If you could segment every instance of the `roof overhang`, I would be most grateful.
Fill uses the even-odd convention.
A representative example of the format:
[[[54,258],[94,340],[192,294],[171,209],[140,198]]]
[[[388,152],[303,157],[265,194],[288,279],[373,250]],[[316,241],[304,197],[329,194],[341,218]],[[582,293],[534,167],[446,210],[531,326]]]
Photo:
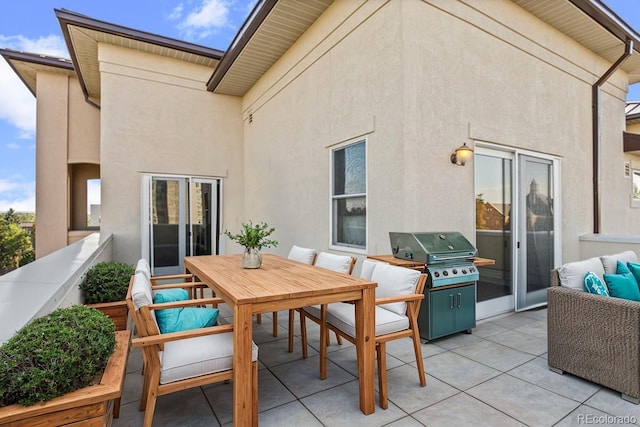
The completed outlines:
[[[577,41],[579,43],[611,63],[615,63],[624,51],[626,40],[633,41],[634,46],[632,55],[619,67],[629,75],[629,84],[640,82],[640,35],[603,3],[599,0],[569,0],[565,1],[551,0],[511,0],[515,3],[548,24]]]
[[[626,121],[627,125],[640,124],[640,102],[628,102],[625,109],[625,113]]]
[[[125,47],[210,67],[215,67],[223,55],[222,51],[113,24],[98,20],[63,9],[55,9],[55,13],[61,27],[62,32],[83,91],[87,100],[99,106],[100,94],[100,79],[98,57],[98,44],[105,43]]]
[[[38,72],[46,72],[58,74],[75,75],[73,64],[70,59],[49,56],[40,54],[27,53],[6,49],[0,49],[0,54],[5,60],[34,96],[36,96],[36,85]]]
[[[243,96],[258,80],[298,39],[329,6],[334,0],[262,0],[255,7],[213,73],[207,85],[209,91],[239,96]],[[625,61],[621,68],[628,73],[631,83],[640,82],[640,35],[599,0],[511,0],[516,4],[543,21],[567,35],[611,63],[615,63],[623,51],[626,40],[631,39],[634,43],[634,54]]]
[[[207,84],[207,90],[217,93],[239,96],[243,96],[259,79],[300,37],[333,2],[333,0],[262,0],[256,5],[236,36]]]

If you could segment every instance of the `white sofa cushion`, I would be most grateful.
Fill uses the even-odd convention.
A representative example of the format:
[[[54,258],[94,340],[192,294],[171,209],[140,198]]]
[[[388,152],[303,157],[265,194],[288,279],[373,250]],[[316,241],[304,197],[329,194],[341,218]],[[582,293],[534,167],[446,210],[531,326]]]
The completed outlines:
[[[135,269],[135,273],[143,273],[149,280],[151,279],[151,275],[149,263],[144,259],[139,259],[139,261],[138,261]]]
[[[367,259],[364,259],[362,264],[360,273],[359,277],[364,279],[367,280],[371,280],[372,275],[375,268],[378,264],[385,264],[380,262]]]
[[[313,264],[316,255],[316,251],[315,249],[299,247],[300,246],[293,245],[288,255],[288,259],[298,261],[307,264]]]
[[[338,255],[325,252],[321,252],[318,256],[314,265],[319,267],[338,272],[348,274],[351,267],[352,258],[349,256]]]
[[[134,280],[131,293],[132,295],[132,300],[137,311],[142,307],[153,304],[153,298],[150,281],[147,277],[143,272],[135,273]]]
[[[374,270],[371,277],[371,281],[377,282],[376,294],[376,298],[400,296],[409,295],[415,293],[415,289],[421,273],[419,271],[392,265],[380,263]],[[405,315],[406,309],[406,302],[399,302],[397,303],[386,304],[380,306],[399,315]]]
[[[560,285],[578,290],[584,291],[584,277],[587,272],[594,272],[604,284],[604,269],[601,261],[599,257],[594,257],[585,260],[567,263],[562,266],[559,270]]]
[[[604,273],[609,274],[617,274],[617,261],[619,260],[625,265],[629,262],[637,263],[638,259],[636,253],[630,250],[615,254],[600,257],[601,262],[604,268]]]
[[[164,384],[208,374],[232,369],[233,363],[233,332],[224,333],[168,342],[164,344],[164,351],[160,354],[161,362],[160,384]],[[252,361],[256,361],[258,356],[258,347],[252,342]]]
[[[335,326],[350,336],[355,338],[355,308],[354,304],[344,303],[333,303],[328,305],[327,314],[327,322]],[[375,306],[375,336],[384,335],[395,332],[405,330],[409,327],[409,318],[404,315],[400,315],[386,309],[381,306]]]

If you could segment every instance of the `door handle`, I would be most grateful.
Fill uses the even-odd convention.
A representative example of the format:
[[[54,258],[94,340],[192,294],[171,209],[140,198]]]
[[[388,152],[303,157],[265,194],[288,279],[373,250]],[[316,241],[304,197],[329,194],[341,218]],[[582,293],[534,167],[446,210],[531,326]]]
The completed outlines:
[[[460,308],[461,306],[461,293],[459,293],[457,294],[458,300],[457,307]]]
[[[450,299],[450,309],[454,309],[454,295],[452,294],[449,295]]]

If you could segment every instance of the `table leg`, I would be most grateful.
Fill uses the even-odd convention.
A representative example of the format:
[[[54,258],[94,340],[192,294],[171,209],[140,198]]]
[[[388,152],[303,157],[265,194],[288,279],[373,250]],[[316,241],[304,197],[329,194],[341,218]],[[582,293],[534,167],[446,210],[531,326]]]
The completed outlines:
[[[252,355],[252,320],[251,305],[234,305],[234,346],[233,367],[234,371],[233,390],[234,396],[233,405],[234,407],[233,412],[234,426],[246,426],[257,425],[257,420],[253,420],[253,413],[254,403],[257,407],[257,402],[253,402],[252,387],[253,383],[252,378],[252,367],[251,363]]]
[[[360,408],[365,415],[368,415],[375,412],[375,387],[374,383],[375,357],[375,288],[367,288],[362,291],[362,299],[355,301],[356,331],[356,347],[358,367],[359,386]]]

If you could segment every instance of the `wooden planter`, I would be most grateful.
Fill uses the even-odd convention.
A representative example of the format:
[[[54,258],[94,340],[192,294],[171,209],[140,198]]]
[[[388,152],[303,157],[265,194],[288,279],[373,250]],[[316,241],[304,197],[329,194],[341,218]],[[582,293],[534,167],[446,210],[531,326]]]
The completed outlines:
[[[97,309],[104,313],[108,317],[114,322],[117,331],[122,331],[127,329],[128,317],[128,309],[127,304],[125,300],[121,301],[113,302],[108,303],[86,304],[89,307]]]
[[[120,399],[122,392],[129,349],[130,331],[118,331],[116,335],[116,348],[109,360],[99,384],[86,387],[66,394],[45,402],[37,403],[31,406],[12,405],[0,408],[0,425],[4,427],[14,427],[36,426],[40,427],[53,426],[110,426],[113,418],[119,416]]]

